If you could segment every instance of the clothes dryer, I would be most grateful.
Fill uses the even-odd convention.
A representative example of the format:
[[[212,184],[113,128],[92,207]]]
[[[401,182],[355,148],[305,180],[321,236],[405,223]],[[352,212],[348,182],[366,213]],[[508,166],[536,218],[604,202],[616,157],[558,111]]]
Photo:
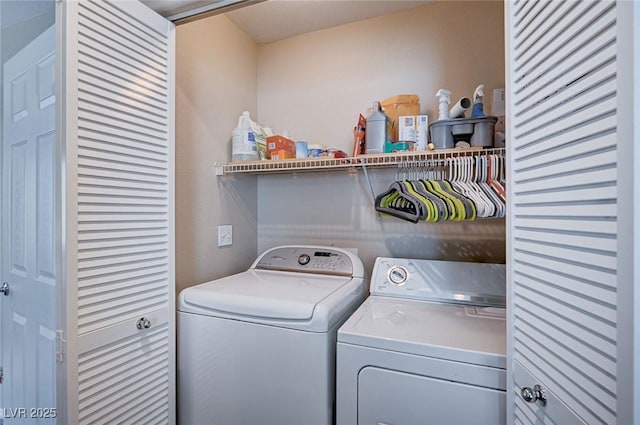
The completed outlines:
[[[367,296],[368,288],[360,258],[348,251],[332,247],[310,246],[283,246],[269,250],[260,256],[247,271],[186,289],[180,293],[178,311],[178,416],[180,425],[241,425],[332,424],[334,419],[335,387],[335,353],[337,329]]]
[[[506,424],[506,368],[505,265],[385,258],[377,258],[371,278],[370,295],[338,331],[337,356],[337,425],[374,424],[442,424],[489,425]]]

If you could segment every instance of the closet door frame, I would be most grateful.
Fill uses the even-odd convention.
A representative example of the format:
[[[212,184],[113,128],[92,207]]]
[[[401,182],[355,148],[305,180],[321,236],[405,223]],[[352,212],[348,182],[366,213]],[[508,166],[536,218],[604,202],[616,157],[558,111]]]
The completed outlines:
[[[68,292],[70,288],[66,255],[68,250],[66,233],[67,223],[66,216],[69,203],[66,199],[67,193],[66,181],[67,165],[66,151],[67,147],[67,112],[68,106],[66,92],[67,76],[67,58],[69,54],[67,50],[66,34],[65,2],[57,1],[55,7],[56,43],[56,156],[55,185],[58,189],[55,201],[55,221],[58,225],[55,232],[56,260],[56,265],[59,271],[58,276],[56,307],[58,338],[58,357],[56,379],[56,402],[57,424],[61,425],[69,423],[68,418],[68,405],[69,383],[73,384],[73,376],[69,372],[69,360],[67,351],[69,334],[69,318],[68,313],[69,301]]]
[[[640,186],[640,2],[618,1],[617,5],[618,87],[618,107],[617,111],[618,131],[618,243],[617,249],[618,261],[618,334],[617,339],[618,345],[617,371],[618,424],[640,423],[640,238],[637,234],[640,230],[640,197],[638,193]]]
[[[60,57],[61,63],[61,86],[62,94],[59,105],[61,127],[59,133],[60,137],[61,161],[61,254],[62,300],[63,326],[66,343],[63,384],[64,404],[64,414],[63,423],[78,423],[77,411],[78,401],[78,365],[77,304],[77,285],[72,283],[77,281],[77,197],[76,181],[68,181],[77,174],[78,103],[76,95],[78,88],[76,76],[78,72],[78,62],[73,60],[77,51],[78,42],[77,31],[68,27],[74,23],[68,22],[69,8],[79,5],[65,1],[56,3],[59,14],[59,30],[61,41]]]

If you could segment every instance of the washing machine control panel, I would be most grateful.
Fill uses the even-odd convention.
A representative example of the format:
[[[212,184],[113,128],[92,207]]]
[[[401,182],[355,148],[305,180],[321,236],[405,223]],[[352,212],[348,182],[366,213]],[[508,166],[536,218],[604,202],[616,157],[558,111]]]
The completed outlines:
[[[379,257],[376,261],[371,278],[370,291],[372,295],[388,296],[423,300],[442,301],[474,305],[482,305],[503,307],[506,303],[506,269],[504,264],[496,264],[427,260]]]
[[[256,269],[262,269],[312,273],[321,274],[327,274],[345,276],[352,276],[353,272],[353,265],[349,256],[345,253],[338,250],[327,248],[289,247],[280,247],[272,250],[264,254],[259,260],[255,266]]]

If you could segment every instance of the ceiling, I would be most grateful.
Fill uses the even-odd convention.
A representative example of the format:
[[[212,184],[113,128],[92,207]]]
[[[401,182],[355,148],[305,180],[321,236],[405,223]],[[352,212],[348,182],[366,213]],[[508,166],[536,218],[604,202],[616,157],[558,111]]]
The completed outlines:
[[[399,11],[434,2],[430,0],[266,0],[226,12],[227,16],[258,43],[268,43],[300,34]],[[164,16],[169,18],[188,15],[193,11],[206,11],[212,8],[220,7],[226,10],[238,0],[190,0],[141,0],[145,4]]]
[[[266,43],[313,31],[416,7],[432,2],[431,0],[261,0],[140,0],[145,4],[163,16],[173,20],[186,18],[198,13],[225,12],[230,19],[258,43]],[[2,11],[2,27],[18,23],[38,15],[53,12],[54,0],[34,0],[28,1],[0,0]]]

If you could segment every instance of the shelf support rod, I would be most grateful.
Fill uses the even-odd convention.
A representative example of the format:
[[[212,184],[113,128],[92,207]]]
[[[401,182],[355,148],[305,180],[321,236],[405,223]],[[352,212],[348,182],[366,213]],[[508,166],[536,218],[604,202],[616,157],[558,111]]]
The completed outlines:
[[[367,166],[365,161],[361,159],[361,166],[363,170],[365,177],[371,193],[372,198],[372,203],[375,207],[375,198],[376,198],[369,175],[367,170]]]

